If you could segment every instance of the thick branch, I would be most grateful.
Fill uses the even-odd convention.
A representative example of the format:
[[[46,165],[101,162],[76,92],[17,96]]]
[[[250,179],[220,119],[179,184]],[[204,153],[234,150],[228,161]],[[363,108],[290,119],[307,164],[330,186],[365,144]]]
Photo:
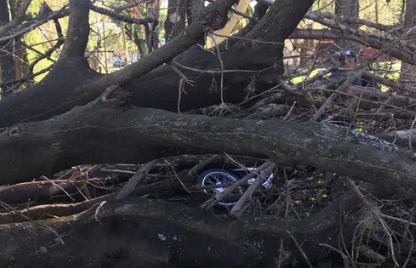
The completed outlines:
[[[41,13],[32,20],[25,23],[24,23],[18,27],[9,35],[0,37],[0,45],[8,42],[11,40],[21,36],[31,31],[35,28],[40,26],[48,22],[49,20],[62,18],[68,15],[70,13],[69,12],[67,8],[62,8],[62,9],[52,12],[45,13]]]
[[[91,10],[103,15],[105,15],[115,20],[117,20],[129,23],[136,24],[146,24],[154,22],[154,19],[152,18],[138,19],[129,17],[112,11],[101,7],[97,7],[97,6],[91,4],[90,6]]]
[[[8,126],[23,120],[38,120],[67,111],[76,105],[85,104],[97,98],[107,86],[114,84],[121,84],[126,83],[153,70],[186,50],[204,36],[202,25],[207,17],[226,16],[229,8],[236,0],[221,0],[214,3],[205,8],[204,15],[199,17],[193,24],[180,34],[176,38],[159,49],[119,71],[107,75],[99,76],[89,69],[85,60],[81,58],[78,63],[71,62],[70,64],[60,59],[52,71],[42,80],[43,85],[37,85],[33,88],[21,92],[19,96],[15,95],[0,103],[0,110],[4,110],[4,113],[0,111],[0,126]],[[150,81],[144,78],[139,81],[140,87],[136,85],[137,99],[143,105],[153,105],[153,101],[161,108],[166,107],[166,102],[160,102],[160,96],[168,99],[168,104],[175,109],[177,107],[178,93],[177,85],[180,78],[173,72],[167,72],[168,66],[161,66],[160,70],[155,70]],[[153,81],[164,76],[174,80],[175,87],[163,86],[162,90],[170,90],[168,93],[157,94],[150,88],[157,82]],[[198,55],[207,56],[209,62],[213,57],[209,54],[198,49]],[[26,98],[25,106],[15,104]],[[213,98],[217,101],[218,95],[212,94]],[[212,81],[212,75],[207,80]],[[154,94],[160,95],[155,99]],[[131,89],[132,85],[125,85]],[[148,82],[152,84],[144,86]],[[186,55],[188,58],[193,55]]]
[[[385,25],[380,23],[376,23],[366,20],[352,17],[340,16],[337,15],[332,13],[316,11],[311,11],[313,12],[309,12],[306,16],[311,15],[333,20],[337,22],[341,22],[349,24],[365,25],[382,31],[389,31],[394,29],[400,27],[399,25]]]
[[[391,189],[399,187],[414,187],[415,183],[414,174],[416,170],[413,159],[397,152],[390,152],[398,149],[390,144],[378,141],[371,137],[365,137],[354,131],[346,133],[345,129],[333,126],[310,122],[297,124],[284,121],[250,121],[175,114],[158,110],[129,107],[117,100],[108,100],[108,95],[104,96],[85,106],[75,108],[70,112],[49,120],[35,123],[19,124],[0,134],[0,169],[2,173],[1,184],[8,184],[26,180],[35,176],[60,170],[79,164],[87,164],[100,162],[146,162],[159,157],[181,153],[189,149],[192,153],[206,151],[210,153],[214,151],[265,157],[266,156],[286,165],[305,164]],[[364,145],[352,144],[358,142],[368,144]],[[114,92],[122,94],[120,98],[126,97],[117,90]],[[369,145],[376,145],[378,149]]]
[[[24,21],[26,13],[27,10],[32,0],[25,0],[21,5],[18,10],[16,15],[12,21],[5,25],[1,27],[0,28],[0,36],[4,35],[4,34],[12,29],[17,26]]]
[[[295,261],[301,267],[306,264],[305,259],[298,247],[300,245],[306,252],[309,262],[317,262],[322,256],[322,247],[318,243],[325,243],[335,247],[339,244],[341,211],[349,212],[358,206],[357,199],[350,196],[348,200],[336,202],[312,217],[304,220],[282,220],[266,216],[238,221],[216,217],[199,209],[195,209],[172,203],[136,198],[117,202],[111,201],[104,202],[86,212],[71,216],[42,221],[5,225],[0,225],[0,239],[3,250],[6,254],[0,254],[0,262],[6,267],[48,267],[52,268],[71,267],[105,267],[110,266],[115,268],[132,267],[139,262],[143,268],[160,267],[216,267],[220,268],[233,267],[274,267],[279,254],[280,239],[284,240],[284,250],[291,253],[282,260],[282,267],[291,267]],[[358,221],[358,216],[350,216],[343,226],[346,230],[344,241],[348,245],[352,236],[347,234],[351,231],[351,223]]]
[[[85,49],[87,45],[89,32],[89,14],[90,0],[70,0],[69,19],[68,28],[65,42],[62,51],[60,55],[60,59],[65,58],[83,58],[84,56]]]
[[[119,13],[126,9],[130,8],[135,7],[143,3],[151,2],[153,0],[143,0],[139,1],[135,0],[130,3],[129,3],[115,7],[114,8],[115,12],[118,13]]]
[[[338,30],[326,29],[321,30],[307,29],[306,30],[300,29],[296,29],[290,36],[290,38],[295,39],[335,39],[346,39],[358,42],[365,45],[381,50],[381,49],[385,49],[385,53],[393,57],[401,60],[406,62],[410,64],[416,64],[413,58],[412,54],[408,53],[403,49],[399,49],[388,47],[387,49],[385,42],[368,36],[364,35],[357,37],[353,35],[346,33],[342,33]]]

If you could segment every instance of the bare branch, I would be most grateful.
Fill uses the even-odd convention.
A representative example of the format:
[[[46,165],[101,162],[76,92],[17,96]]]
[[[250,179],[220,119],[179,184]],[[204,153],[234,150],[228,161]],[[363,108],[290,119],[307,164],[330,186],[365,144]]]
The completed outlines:
[[[129,3],[125,4],[114,8],[115,12],[118,13],[119,13],[126,9],[130,8],[135,7],[141,4],[153,1],[154,0],[146,0],[136,1],[136,0]]]
[[[343,33],[337,30],[329,29],[316,30],[314,29],[296,29],[290,36],[290,38],[295,39],[346,39],[355,41],[360,43],[380,50],[385,48],[387,49],[383,52],[393,57],[404,61],[410,64],[416,64],[413,58],[413,55],[402,49],[392,48],[390,47],[386,48],[386,41],[379,40],[368,36],[364,33],[358,37],[347,33]],[[392,43],[387,43],[390,45]]]
[[[307,17],[310,15],[317,16],[323,18],[330,19],[337,22],[341,22],[349,24],[365,25],[382,31],[389,31],[396,28],[401,27],[398,25],[383,25],[385,24],[371,22],[366,20],[352,17],[339,16],[335,14],[326,12],[314,11],[313,11],[306,14],[305,17]]]
[[[24,21],[26,13],[27,10],[32,0],[24,0],[17,12],[16,16],[12,21],[0,28],[0,36],[4,35],[4,34],[12,29],[17,26]]]
[[[129,23],[136,24],[146,24],[154,22],[154,19],[152,18],[148,18],[140,19],[132,18],[128,16],[123,15],[104,8],[95,6],[96,5],[92,5],[90,6],[91,10],[103,15],[106,15],[113,19]]]
[[[3,153],[0,157],[0,168],[3,172],[2,184],[10,183],[27,178],[67,168],[77,163],[118,162],[146,162],[156,158],[188,152],[197,153],[227,152],[233,154],[243,154],[258,157],[268,157],[272,160],[288,166],[300,164],[311,166],[374,184],[384,189],[396,191],[398,187],[414,187],[416,167],[412,158],[407,153],[399,151],[396,146],[370,135],[328,124],[310,122],[298,123],[276,120],[262,121],[242,120],[178,114],[154,109],[137,108],[126,102],[128,94],[123,91],[116,91],[110,96],[105,94],[93,102],[82,107],[78,107],[67,113],[45,121],[19,124],[0,134],[0,149]],[[97,146],[97,141],[102,141],[99,152],[92,150]],[[73,150],[62,150],[70,145]],[[21,169],[22,165],[26,165],[27,169]],[[105,141],[111,139],[111,144]],[[136,154],[138,149],[142,154]],[[17,156],[20,162],[15,162]]]
[[[173,40],[157,50],[145,56],[139,61],[130,65],[119,71],[114,72],[92,82],[87,86],[91,88],[100,89],[116,84],[122,84],[127,82],[133,78],[146,74],[155,68],[171,60],[178,55],[186,50],[198,41],[200,37],[204,35],[204,28],[209,27],[209,21],[221,18],[226,18],[228,10],[237,0],[220,0],[211,4],[204,9],[204,14],[195,21],[186,29],[176,36]],[[78,90],[83,90],[83,87]]]
[[[24,34],[31,31],[35,28],[48,22],[49,20],[62,18],[68,15],[69,14],[69,10],[65,7],[61,9],[50,13],[40,13],[39,15],[29,22],[25,23],[21,25],[14,31],[9,35],[7,36],[0,37],[0,44],[3,44]]]
[[[62,30],[62,28],[60,24],[58,19],[53,19],[54,24],[57,32],[58,38],[57,42],[47,51],[40,56],[32,62],[29,66],[29,73],[32,74],[35,66],[38,63],[43,59],[47,58],[51,58],[50,57],[54,51],[55,51],[64,44],[64,40],[65,40]]]
[[[89,32],[89,22],[88,20],[89,16],[90,0],[70,0],[69,21],[67,33],[65,42],[59,59],[68,58],[83,58],[84,56],[85,49],[87,45]]]

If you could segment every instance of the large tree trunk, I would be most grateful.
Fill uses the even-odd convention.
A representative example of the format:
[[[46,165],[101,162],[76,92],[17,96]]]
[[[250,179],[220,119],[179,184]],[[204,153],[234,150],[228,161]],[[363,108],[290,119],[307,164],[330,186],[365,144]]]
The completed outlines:
[[[359,18],[359,0],[335,0],[335,14],[336,14],[343,17],[344,18]],[[335,44],[340,48],[344,50],[346,50],[350,49],[356,52],[357,54],[359,51],[357,42],[353,42],[347,39],[340,39],[335,41]],[[350,27],[354,29],[358,29],[358,25],[350,25]]]
[[[187,0],[170,0],[168,3],[168,9],[167,16],[166,20],[164,24],[165,28],[165,41],[168,42],[176,36],[185,29],[186,23],[186,18],[188,2]]]
[[[79,4],[83,8],[70,23],[69,33],[78,34],[77,38],[70,39],[66,42],[60,58],[46,78],[39,85],[9,97],[0,103],[0,127],[6,127],[22,121],[42,120],[67,111],[76,105],[83,105],[97,98],[105,88],[113,84],[120,84],[124,88],[132,92],[132,101],[134,105],[174,111],[185,111],[220,103],[222,98],[226,102],[236,103],[243,100],[247,95],[246,89],[250,77],[256,77],[258,81],[258,93],[269,88],[283,72],[283,42],[293,31],[313,1],[276,1],[263,20],[256,25],[246,34],[245,39],[236,42],[221,54],[221,62],[218,56],[207,52],[195,46],[187,50],[204,35],[204,29],[200,26],[215,18],[203,14],[181,34],[164,46],[122,70],[107,75],[101,76],[91,70],[83,57],[83,53],[88,37],[88,29],[80,25],[87,23],[88,4],[81,0]],[[193,86],[186,84],[182,92],[179,88],[180,75],[169,65],[161,65],[174,59],[181,65],[201,70],[215,70],[215,74],[188,70],[178,67],[187,78],[192,81]],[[235,72],[225,73],[223,77],[224,84],[221,89],[221,63],[226,70],[253,70],[253,73],[245,72]],[[223,15],[234,0],[228,0],[225,5],[220,1],[218,5]],[[248,39],[262,39],[263,43],[253,43]],[[252,52],[250,57],[245,56],[249,48]],[[291,16],[287,19],[287,10],[291,12]],[[279,31],[274,30],[275,25],[279,25]],[[213,10],[207,7],[206,14]],[[268,72],[257,71],[268,68]]]
[[[21,268],[26,267],[40,268],[105,267],[121,268],[140,267],[144,268],[165,267],[173,268],[192,267],[197,268],[224,267],[275,267],[278,262],[284,267],[305,267],[308,263],[314,263],[324,256],[320,243],[335,247],[342,243],[348,244],[353,240],[354,224],[360,220],[360,213],[350,213],[347,217],[342,211],[349,212],[359,207],[360,201],[350,194],[346,199],[339,199],[316,215],[305,220],[281,220],[267,216],[236,221],[207,214],[198,209],[156,200],[134,199],[118,202],[108,201],[83,213],[72,216],[40,221],[35,225],[30,222],[18,224],[0,225],[0,240],[4,254],[0,254],[0,263],[5,267]],[[299,249],[299,245],[306,251],[304,256]]]
[[[16,79],[15,70],[14,59],[13,55],[14,51],[14,44],[13,40],[4,45],[0,50],[0,64],[1,76],[0,74],[1,81],[12,81]],[[0,26],[10,22],[10,14],[9,10],[8,1],[2,0],[0,3]],[[4,96],[11,94],[11,86],[5,86],[1,88],[1,95]]]
[[[135,107],[126,102],[127,94],[120,89],[113,87],[107,90],[105,94],[93,102],[51,119],[39,122],[18,124],[0,134],[0,170],[3,170],[1,184],[17,183],[42,174],[49,175],[80,163],[148,162],[155,158],[188,153],[208,153],[225,151],[234,154],[243,154],[261,157],[268,157],[280,163],[290,166],[300,164],[312,166],[371,183],[390,190],[405,186],[413,187],[415,180],[413,175],[416,171],[414,160],[407,155],[395,152],[396,147],[386,142],[378,141],[356,132],[334,126],[315,123],[292,123],[284,121],[247,121],[191,115],[183,115],[159,110]],[[349,141],[360,143],[364,142],[369,145],[361,145],[345,142],[346,136]],[[379,164],[389,163],[388,167]]]
[[[416,1],[414,0],[404,0],[406,3],[405,7],[404,26],[405,31],[410,29],[415,26],[416,26],[416,20],[415,16],[416,12]],[[416,67],[413,65],[408,64],[402,61],[401,66],[401,72],[400,79],[404,82],[410,82],[415,80],[416,71]],[[411,44],[415,44],[414,40],[416,36],[416,35],[412,34],[408,35],[403,41],[409,42]]]
[[[349,129],[316,122],[297,123],[283,120],[242,120],[184,114],[180,112],[214,104],[237,103],[248,99],[247,85],[256,82],[255,94],[280,84],[283,71],[283,45],[314,2],[310,0],[282,0],[272,3],[268,12],[265,3],[259,3],[251,23],[228,42],[208,51],[196,45],[206,35],[224,27],[229,11],[235,0],[218,0],[203,9],[197,5],[192,9],[192,24],[169,41],[166,45],[119,71],[106,75],[99,74],[90,69],[84,55],[89,33],[88,14],[91,4],[89,0],[70,0],[70,18],[65,43],[58,61],[43,82],[0,101],[0,185],[31,181],[39,175],[48,175],[81,164],[110,163],[142,163],[167,156],[223,152],[267,158],[283,167],[303,164],[355,179],[367,193],[380,199],[404,187],[404,197],[411,194],[415,184],[416,167],[410,154],[383,140]],[[362,223],[367,210],[359,210],[363,203],[359,190],[344,195],[313,216],[302,220],[283,220],[272,216],[244,217],[240,219],[214,216],[209,212],[164,201],[147,200],[142,196],[153,193],[136,186],[131,192],[140,197],[120,201],[114,193],[80,203],[57,206],[38,206],[34,208],[0,213],[0,245],[5,253],[0,255],[0,263],[6,267],[136,267],[290,267],[314,264],[334,248],[341,247],[346,250],[352,247],[358,231],[364,233]],[[48,180],[44,183],[39,181],[2,188],[0,198],[15,204],[27,199],[28,191],[44,198],[59,191],[72,194],[83,181],[77,180],[66,183]],[[165,182],[175,190],[187,189],[180,173],[175,181],[165,179],[149,185]],[[286,92],[302,99],[302,94],[283,84]],[[187,174],[188,183],[196,178]],[[18,196],[10,196],[11,192],[22,193]],[[51,188],[57,182],[61,188]]]

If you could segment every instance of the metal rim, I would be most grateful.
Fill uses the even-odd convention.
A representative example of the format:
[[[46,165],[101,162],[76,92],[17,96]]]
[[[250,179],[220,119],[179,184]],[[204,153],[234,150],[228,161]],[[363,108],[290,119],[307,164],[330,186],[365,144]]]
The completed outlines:
[[[201,185],[205,186],[206,185],[215,185],[232,184],[238,181],[238,178],[237,178],[231,174],[221,171],[213,171],[208,173],[203,177],[201,181]],[[225,206],[232,206],[236,204],[238,202],[218,202],[218,205]],[[213,191],[215,195],[216,194],[224,191],[226,187],[216,187]],[[239,187],[240,188],[237,188],[238,193],[236,194],[243,194],[243,190]],[[205,189],[203,189],[203,191],[209,194],[211,194]]]

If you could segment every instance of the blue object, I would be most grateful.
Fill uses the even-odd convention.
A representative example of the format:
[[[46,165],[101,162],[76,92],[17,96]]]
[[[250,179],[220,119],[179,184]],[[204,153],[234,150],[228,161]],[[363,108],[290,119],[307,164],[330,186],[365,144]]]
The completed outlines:
[[[113,63],[113,67],[124,67],[124,61],[116,59],[114,61],[113,59],[112,65]]]
[[[356,58],[356,56],[355,52],[351,51],[352,50],[348,50],[344,52],[340,55],[340,58]]]
[[[365,87],[374,87],[378,88],[380,86],[374,80],[370,80],[363,78],[357,78],[353,80],[352,84],[355,85]],[[339,77],[345,73],[344,71],[339,71],[335,72],[332,72],[329,78],[330,79],[335,79]]]

